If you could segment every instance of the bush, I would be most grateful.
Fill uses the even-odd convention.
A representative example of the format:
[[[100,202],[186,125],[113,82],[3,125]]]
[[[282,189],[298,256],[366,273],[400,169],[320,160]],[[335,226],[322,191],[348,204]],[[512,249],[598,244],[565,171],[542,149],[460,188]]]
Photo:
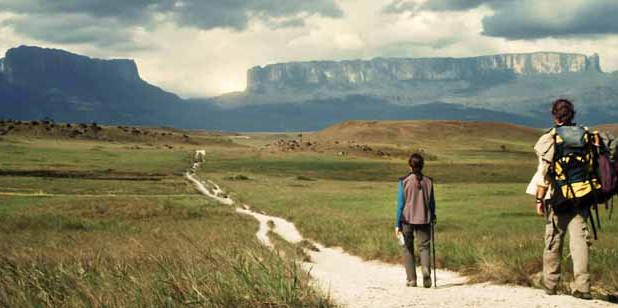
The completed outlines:
[[[227,178],[229,180],[234,180],[241,181],[252,180],[249,177],[241,174],[237,174],[239,175],[234,175]]]

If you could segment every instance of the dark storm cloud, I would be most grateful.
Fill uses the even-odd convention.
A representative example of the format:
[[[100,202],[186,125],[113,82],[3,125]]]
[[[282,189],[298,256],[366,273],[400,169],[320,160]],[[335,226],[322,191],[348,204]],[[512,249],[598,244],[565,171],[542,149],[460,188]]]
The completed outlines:
[[[537,14],[535,6],[524,6],[514,2],[497,10],[494,15],[485,17],[483,21],[483,35],[518,40],[535,39],[547,37],[566,37],[592,35],[618,34],[618,23],[615,18],[618,14],[618,1],[612,0],[587,2],[577,9],[563,12],[559,9],[549,15]]]
[[[113,17],[126,20],[144,16],[149,13],[149,9],[160,7],[163,2],[154,0],[72,0],[68,1],[64,0],[2,0],[0,3],[0,11],[7,11],[26,14],[87,14],[93,17]]]
[[[1,26],[10,25],[16,32],[28,34],[29,37],[39,40],[50,41],[69,44],[78,43],[93,43],[97,42],[103,45],[112,43],[115,41],[123,41],[130,38],[129,34],[125,31],[116,31],[109,33],[106,29],[112,28],[116,26],[114,21],[108,20],[99,20],[95,23],[88,17],[81,15],[72,15],[61,18],[51,17],[36,14],[35,18],[14,18],[0,24]],[[71,32],[66,30],[71,28]]]
[[[68,1],[34,0],[0,0],[0,12],[9,12],[19,14],[5,21],[4,25],[12,26],[15,31],[21,34],[46,41],[61,43],[88,43],[130,39],[130,28],[139,26],[148,29],[153,25],[153,18],[157,16],[182,26],[202,29],[225,28],[244,30],[252,18],[263,20],[270,28],[280,28],[295,27],[304,25],[303,17],[314,15],[337,18],[344,14],[333,0],[166,0],[75,0]]]
[[[618,33],[618,22],[614,21],[618,13],[618,0],[590,0],[586,1],[580,0],[561,1],[551,0],[430,0],[420,5],[404,0],[394,0],[382,10],[388,13],[400,13],[410,11],[466,11],[485,5],[493,10],[494,14],[484,17],[482,21],[483,29],[482,34],[486,36],[499,37],[516,40],[536,39],[550,37],[567,37],[593,35],[614,34]]]

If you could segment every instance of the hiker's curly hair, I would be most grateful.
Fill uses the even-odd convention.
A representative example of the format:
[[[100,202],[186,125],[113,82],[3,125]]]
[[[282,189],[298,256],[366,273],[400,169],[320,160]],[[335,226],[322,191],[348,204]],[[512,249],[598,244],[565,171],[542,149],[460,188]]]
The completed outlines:
[[[573,103],[567,99],[560,98],[554,101],[552,105],[551,111],[554,118],[557,122],[565,124],[572,124],[574,118],[576,113]]]

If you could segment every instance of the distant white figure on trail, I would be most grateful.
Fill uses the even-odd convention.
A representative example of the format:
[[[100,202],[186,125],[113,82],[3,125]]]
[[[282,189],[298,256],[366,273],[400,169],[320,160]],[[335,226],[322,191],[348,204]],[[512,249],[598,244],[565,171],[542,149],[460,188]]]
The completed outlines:
[[[206,156],[205,150],[196,150],[194,160],[197,162],[201,162],[204,160],[205,154]]]
[[[199,163],[195,162],[197,163],[194,163],[190,169],[190,171],[193,175],[196,172],[198,167],[199,167]]]

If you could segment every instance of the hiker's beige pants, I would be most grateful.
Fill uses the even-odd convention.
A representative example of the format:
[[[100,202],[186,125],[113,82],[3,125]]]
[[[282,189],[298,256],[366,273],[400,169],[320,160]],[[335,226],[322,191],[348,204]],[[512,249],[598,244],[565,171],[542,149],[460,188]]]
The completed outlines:
[[[561,270],[561,259],[565,236],[568,232],[570,238],[569,243],[571,258],[573,263],[574,283],[574,291],[586,292],[590,292],[589,255],[589,247],[590,243],[588,227],[586,221],[589,214],[589,210],[578,210],[573,212],[556,214],[551,210],[546,223],[545,246],[543,257],[543,273],[545,286],[551,289],[555,289],[559,281]]]

